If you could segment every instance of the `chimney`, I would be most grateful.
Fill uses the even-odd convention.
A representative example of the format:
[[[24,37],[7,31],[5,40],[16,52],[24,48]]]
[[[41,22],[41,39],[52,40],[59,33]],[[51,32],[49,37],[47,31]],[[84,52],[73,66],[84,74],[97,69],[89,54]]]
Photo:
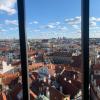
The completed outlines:
[[[62,94],[63,90],[63,87],[61,85],[60,87],[60,91]]]
[[[56,77],[56,73],[55,72],[53,76]]]
[[[71,83],[72,83],[70,79],[68,82]]]
[[[92,63],[91,59],[89,62],[89,66],[91,67]]]
[[[51,82],[51,75],[49,73],[48,80],[48,84],[52,83]]]
[[[93,80],[93,75],[91,75],[91,80]]]
[[[51,83],[51,79],[48,79],[48,84],[50,84]]]
[[[51,77],[50,73],[48,76],[49,80]]]
[[[67,80],[65,76],[64,81],[66,81]]]
[[[77,78],[76,77],[75,73],[73,76],[73,79]]]
[[[97,88],[100,92],[100,86],[99,86]]]
[[[94,78],[94,86],[96,86],[96,80]]]
[[[50,91],[48,86],[46,89],[46,95],[50,100]]]
[[[43,80],[43,82],[46,82],[46,77],[44,77]]]

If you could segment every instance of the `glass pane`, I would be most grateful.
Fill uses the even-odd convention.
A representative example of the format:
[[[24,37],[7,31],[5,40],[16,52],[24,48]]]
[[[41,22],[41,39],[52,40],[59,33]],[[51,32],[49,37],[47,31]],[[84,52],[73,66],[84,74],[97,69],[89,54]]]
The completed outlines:
[[[90,83],[91,87],[90,88],[91,98],[94,100],[99,100],[100,98],[100,14],[98,13],[100,10],[100,6],[99,8],[100,1],[98,0],[94,1],[96,0],[90,0],[90,47],[89,45],[90,49],[90,73],[91,79]]]
[[[16,4],[17,6],[16,0],[0,0],[0,100],[21,100],[22,98],[22,81],[21,72],[20,55],[19,38],[18,23],[18,19],[17,8]]]
[[[81,100],[82,98],[82,69],[82,62],[81,57],[82,59],[81,46],[81,0],[25,0],[26,5],[26,30],[28,41],[28,47],[29,59],[28,57],[29,64],[28,69],[29,67],[29,78],[30,88],[31,92],[35,95],[31,95],[31,99],[32,97],[37,100],[40,98],[50,100],[68,100],[72,99],[77,100]]]

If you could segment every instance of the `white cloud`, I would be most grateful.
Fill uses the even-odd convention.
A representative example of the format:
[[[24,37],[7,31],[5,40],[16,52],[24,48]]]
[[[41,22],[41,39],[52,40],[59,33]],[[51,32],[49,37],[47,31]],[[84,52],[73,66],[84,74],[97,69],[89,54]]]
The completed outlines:
[[[55,22],[55,25],[60,25],[60,22]]]
[[[4,24],[0,24],[0,28],[2,25]]]
[[[7,31],[4,29],[0,29],[0,33],[3,32]]]
[[[82,23],[81,22],[81,17],[80,16],[76,16],[78,17],[68,19],[64,19],[66,20],[64,21],[70,25],[74,25]]]
[[[81,16],[78,16],[74,18],[65,19],[65,22],[70,25],[76,25],[81,23]],[[90,17],[90,25],[95,26],[96,24],[96,22],[100,22],[100,18],[92,17]]]
[[[94,26],[96,27],[89,27],[90,30],[96,30],[100,29],[100,27],[98,26]]]
[[[30,22],[29,24],[38,24],[40,22],[36,21],[32,21],[34,22]]]
[[[100,22],[100,18],[92,17],[90,17],[90,23],[92,21],[96,22]]]
[[[92,21],[90,21],[90,27],[95,27],[97,25],[96,22]]]
[[[96,28],[97,26],[97,22],[100,22],[100,18],[92,17],[91,16],[89,21],[91,22],[89,22],[90,28],[94,28],[92,27]]]
[[[69,19],[65,19],[65,22],[70,25],[74,28],[76,29],[80,29],[81,23],[81,17],[79,15],[78,17],[70,18]],[[98,27],[98,22],[100,22],[100,18],[92,17],[90,17],[89,22],[89,28],[92,29],[97,29]]]
[[[34,32],[39,32],[40,30],[39,29],[35,29],[35,30],[32,31]]]
[[[96,38],[100,37],[100,30],[93,30],[95,31],[90,31],[90,34],[89,34],[91,38]]]
[[[78,29],[80,28],[79,25],[72,25],[73,28]]]
[[[81,34],[81,29],[80,29],[75,32]]]
[[[38,24],[40,22],[37,21],[33,21],[34,24]]]
[[[100,22],[100,18],[92,17],[91,16],[89,21],[91,21],[89,23],[90,29],[97,29],[98,28],[97,23]]]
[[[6,12],[10,15],[17,13],[16,12],[15,6],[16,2],[16,0],[0,0],[0,10]]]
[[[56,28],[60,25],[60,22],[51,22],[53,23],[48,23],[48,25],[45,25],[45,28],[51,29]]]
[[[2,26],[0,23],[0,28],[1,30]]]
[[[89,29],[91,34],[91,31],[98,30],[99,28],[97,24],[98,21],[99,23],[99,18],[94,17],[90,17],[89,22]],[[92,33],[93,33],[93,32],[92,31]]]
[[[61,31],[64,32],[68,31],[67,27],[63,26],[62,26],[57,29]]]
[[[97,18],[96,21],[99,22],[100,22],[100,18]]]
[[[50,29],[56,28],[55,27],[55,26],[51,24],[49,24],[44,27]]]
[[[12,25],[18,25],[18,21],[16,20],[5,20],[5,24],[7,25],[11,24]]]
[[[14,31],[12,30],[17,30],[18,28],[19,27],[15,27],[13,28],[9,28],[9,30]]]
[[[90,17],[90,21],[96,21],[96,18],[94,17]]]

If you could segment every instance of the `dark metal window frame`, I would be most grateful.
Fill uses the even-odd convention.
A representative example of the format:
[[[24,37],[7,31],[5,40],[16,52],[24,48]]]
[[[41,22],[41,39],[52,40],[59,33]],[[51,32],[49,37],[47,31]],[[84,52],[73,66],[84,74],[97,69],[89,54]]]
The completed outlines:
[[[89,91],[89,0],[81,0],[81,8],[82,6],[81,11],[81,19],[82,19],[81,23],[81,27],[82,37],[81,36],[82,40],[82,55],[83,69],[83,100],[90,100]]]
[[[81,0],[81,17],[82,21],[81,24],[82,40],[82,55],[83,61],[82,59],[83,63],[83,100],[89,100],[89,0]],[[20,45],[21,59],[22,75],[23,91],[23,100],[30,100],[29,90],[28,75],[28,65],[27,58],[28,60],[27,56],[28,58],[27,53],[27,41],[25,31],[25,14],[24,5],[25,1],[23,0],[17,0],[18,10],[18,15],[19,29]]]
[[[28,75],[28,61],[27,46],[27,40],[25,30],[25,15],[24,4],[24,0],[17,0],[18,12],[18,16],[19,30],[20,45],[21,60],[21,66],[22,70],[21,68],[22,72],[22,81],[23,87],[22,85],[23,89],[23,100],[30,100],[29,88]]]

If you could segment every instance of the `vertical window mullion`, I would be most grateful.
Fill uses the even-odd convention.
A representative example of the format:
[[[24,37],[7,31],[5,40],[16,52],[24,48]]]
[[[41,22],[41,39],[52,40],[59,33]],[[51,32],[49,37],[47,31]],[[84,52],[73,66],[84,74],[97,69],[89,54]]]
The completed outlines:
[[[29,90],[28,75],[28,62],[27,58],[28,60],[27,49],[27,41],[25,31],[25,19],[24,4],[24,0],[17,0],[18,10],[18,15],[19,29],[20,44],[21,61],[22,74],[22,78],[23,90],[23,100],[29,100],[30,99],[29,94]]]
[[[81,8],[82,6],[81,18],[82,20],[81,25],[82,39],[82,50],[83,64],[83,76],[84,74],[83,79],[83,87],[84,85],[83,94],[83,100],[89,100],[89,0],[82,0],[81,3],[82,1],[81,5],[82,3]]]

